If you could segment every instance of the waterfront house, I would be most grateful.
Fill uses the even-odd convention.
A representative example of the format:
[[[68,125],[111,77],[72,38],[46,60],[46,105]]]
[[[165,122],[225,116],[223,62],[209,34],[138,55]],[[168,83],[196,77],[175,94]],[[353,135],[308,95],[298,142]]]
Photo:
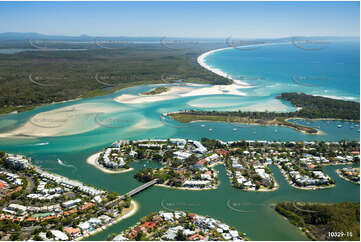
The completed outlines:
[[[65,226],[64,231],[70,235],[74,238],[81,236],[81,230],[78,228],[68,227],[66,227]]]
[[[85,222],[81,223],[77,226],[81,229],[83,230],[81,231],[86,231],[92,226],[88,223],[90,222]]]
[[[121,233],[120,235],[115,236],[112,241],[128,241],[128,238],[124,237]]]
[[[59,230],[50,230],[50,231],[55,238],[55,240],[61,241],[65,241],[69,240],[69,237],[63,232]]]
[[[82,201],[81,199],[77,199],[73,200],[70,200],[62,203],[62,206],[66,208],[68,208],[72,207],[76,205]]]

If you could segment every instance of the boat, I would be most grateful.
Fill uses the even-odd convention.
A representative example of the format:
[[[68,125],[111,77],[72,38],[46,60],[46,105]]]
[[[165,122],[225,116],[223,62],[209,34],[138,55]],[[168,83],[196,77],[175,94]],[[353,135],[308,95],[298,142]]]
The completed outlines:
[[[233,128],[233,131],[236,131],[237,129],[238,128]]]
[[[211,127],[209,130],[210,131],[212,131]]]
[[[204,123],[203,125],[202,123],[201,127],[205,127]]]
[[[343,126],[341,125],[337,125],[338,128],[341,128]]]

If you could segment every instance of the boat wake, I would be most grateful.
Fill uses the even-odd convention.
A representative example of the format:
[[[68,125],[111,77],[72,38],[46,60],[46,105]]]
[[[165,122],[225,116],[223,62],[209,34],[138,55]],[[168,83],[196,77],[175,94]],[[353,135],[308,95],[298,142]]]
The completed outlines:
[[[45,143],[39,143],[33,145],[35,146],[42,146],[50,144],[47,142],[43,142]]]
[[[61,160],[58,158],[57,160],[59,165],[66,167],[73,168],[75,173],[76,169],[77,171],[77,167],[71,164],[66,164]]]

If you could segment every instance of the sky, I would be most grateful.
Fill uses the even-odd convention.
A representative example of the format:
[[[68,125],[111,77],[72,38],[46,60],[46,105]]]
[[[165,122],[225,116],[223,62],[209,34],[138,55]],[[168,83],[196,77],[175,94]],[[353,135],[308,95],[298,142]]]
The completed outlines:
[[[293,36],[360,36],[360,2],[0,2],[0,32],[35,32],[43,34],[76,36],[85,34],[92,36],[123,36],[150,37],[154,36],[208,38],[226,38],[230,36],[237,38],[273,38]]]

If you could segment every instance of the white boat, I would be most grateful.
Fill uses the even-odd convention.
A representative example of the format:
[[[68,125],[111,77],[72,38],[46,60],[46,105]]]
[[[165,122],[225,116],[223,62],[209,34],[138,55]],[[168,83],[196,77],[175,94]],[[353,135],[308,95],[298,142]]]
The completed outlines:
[[[210,131],[212,131],[211,127],[209,130]]]
[[[343,126],[341,125],[337,125],[338,128],[341,128]]]
[[[236,131],[237,129],[238,128],[234,128],[233,131]]]
[[[202,123],[201,127],[205,127],[204,123],[203,125]]]

